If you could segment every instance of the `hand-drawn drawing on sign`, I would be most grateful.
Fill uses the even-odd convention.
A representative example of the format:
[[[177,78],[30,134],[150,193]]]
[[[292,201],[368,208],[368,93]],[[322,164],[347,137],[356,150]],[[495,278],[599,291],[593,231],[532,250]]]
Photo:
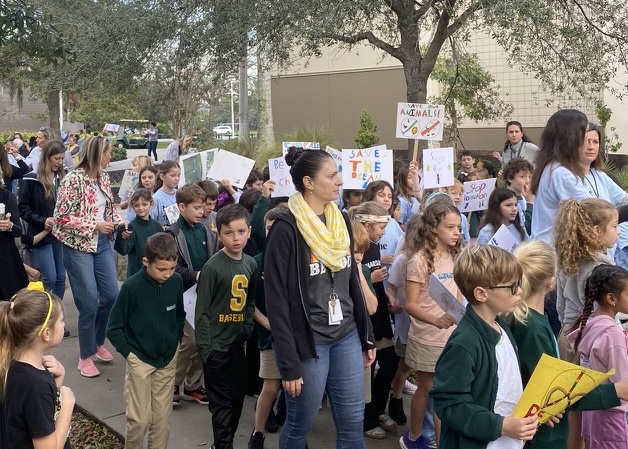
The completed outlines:
[[[397,138],[424,140],[442,140],[445,116],[445,109],[444,105],[440,105],[409,103],[398,103],[396,134]]]
[[[393,168],[393,155],[392,150],[388,150],[385,145],[362,149],[342,149],[342,177],[344,189],[365,189],[368,183],[377,180],[385,180],[392,184],[394,183]]]
[[[464,189],[462,197],[462,201],[459,207],[460,212],[463,213],[479,210],[486,210],[488,205],[488,199],[496,186],[496,177],[484,180],[464,182]]]
[[[454,163],[453,148],[442,148],[438,149],[431,149],[423,150],[423,184],[424,188],[436,188],[452,186],[454,183]]]

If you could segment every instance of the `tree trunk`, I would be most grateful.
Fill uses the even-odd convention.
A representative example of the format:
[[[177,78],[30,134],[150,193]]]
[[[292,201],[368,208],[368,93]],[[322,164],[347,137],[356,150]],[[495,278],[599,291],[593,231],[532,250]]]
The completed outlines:
[[[407,87],[407,102],[412,103],[427,103],[427,85],[429,78],[429,73],[426,77],[423,70],[422,71],[420,56],[416,55],[412,55],[403,62],[404,73]],[[409,162],[412,158],[415,143],[414,139],[409,139],[407,149],[405,160]],[[419,140],[419,153],[418,155],[419,161],[422,157],[422,150],[427,148],[427,141],[423,140]]]
[[[248,87],[247,59],[246,54],[241,60],[239,64],[239,140],[243,139],[247,140],[250,138],[249,123],[249,110]]]
[[[59,109],[60,107],[59,90],[52,90],[46,93],[45,102],[47,106],[49,115],[49,125],[54,131],[57,136],[60,136],[60,113]]]
[[[265,66],[263,49],[258,51],[258,84],[257,88],[258,96],[258,147],[263,150],[274,147],[275,145],[272,110],[271,91],[271,73]]]

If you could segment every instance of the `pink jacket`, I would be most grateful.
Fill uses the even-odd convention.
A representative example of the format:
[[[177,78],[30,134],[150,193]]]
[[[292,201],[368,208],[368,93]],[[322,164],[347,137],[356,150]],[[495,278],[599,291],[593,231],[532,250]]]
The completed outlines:
[[[76,169],[69,172],[64,178],[61,183],[54,213],[55,223],[52,232],[57,239],[71,248],[88,253],[96,253],[98,244],[98,233],[95,228],[98,222],[98,207],[97,190],[99,185],[106,198],[105,221],[118,224],[122,221],[115,208],[108,175],[105,171],[95,180],[90,179],[83,169]]]

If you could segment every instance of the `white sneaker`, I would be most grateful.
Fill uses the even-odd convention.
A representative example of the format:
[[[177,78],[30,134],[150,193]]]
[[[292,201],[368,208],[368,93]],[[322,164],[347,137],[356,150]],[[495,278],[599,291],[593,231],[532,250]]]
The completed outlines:
[[[417,386],[411,382],[407,380],[406,379],[405,384],[403,389],[403,393],[410,395],[413,395],[417,389]]]

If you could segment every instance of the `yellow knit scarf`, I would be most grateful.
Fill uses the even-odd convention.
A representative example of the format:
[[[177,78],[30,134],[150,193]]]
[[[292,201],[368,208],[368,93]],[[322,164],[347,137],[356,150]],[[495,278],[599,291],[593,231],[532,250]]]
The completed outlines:
[[[301,193],[297,192],[290,197],[288,203],[289,208],[296,218],[297,228],[302,235],[306,243],[316,258],[333,272],[341,271],[343,259],[347,254],[350,242],[348,231],[342,213],[334,203],[328,202],[324,209],[325,223],[320,219],[305,201]]]

